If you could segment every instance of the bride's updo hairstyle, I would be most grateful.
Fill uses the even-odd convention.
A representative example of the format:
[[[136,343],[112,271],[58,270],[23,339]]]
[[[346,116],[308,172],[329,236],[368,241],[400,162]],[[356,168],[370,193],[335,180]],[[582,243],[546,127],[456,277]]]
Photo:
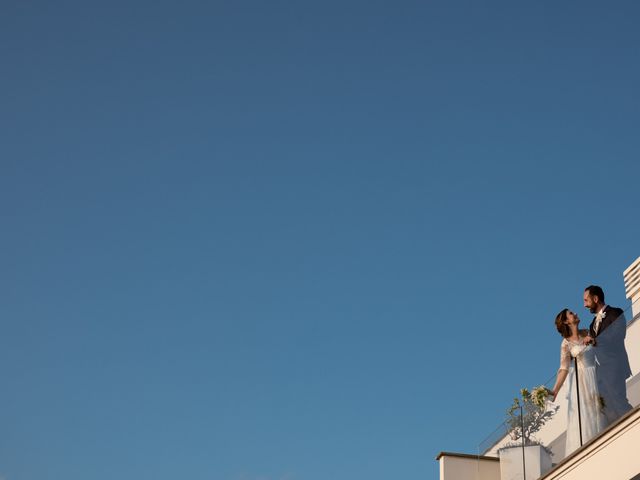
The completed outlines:
[[[569,309],[565,308],[556,316],[555,323],[557,329],[563,338],[567,338],[571,336],[571,330],[569,326],[565,323],[567,319],[567,314]]]

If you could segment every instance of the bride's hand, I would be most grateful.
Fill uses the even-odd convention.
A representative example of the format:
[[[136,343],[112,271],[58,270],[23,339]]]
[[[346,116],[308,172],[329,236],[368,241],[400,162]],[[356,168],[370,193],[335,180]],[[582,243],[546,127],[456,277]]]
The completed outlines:
[[[590,336],[588,335],[583,338],[583,344],[586,345],[595,344],[595,342],[593,338]]]

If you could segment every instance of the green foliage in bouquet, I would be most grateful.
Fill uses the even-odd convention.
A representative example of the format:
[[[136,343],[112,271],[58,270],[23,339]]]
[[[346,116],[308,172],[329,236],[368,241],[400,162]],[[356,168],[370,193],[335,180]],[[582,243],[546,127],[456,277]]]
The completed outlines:
[[[544,386],[540,386],[535,388],[532,392],[525,388],[521,389],[519,397],[514,398],[513,404],[507,411],[507,419],[506,423],[508,427],[510,439],[515,442],[524,438],[524,445],[540,445],[540,442],[535,439],[534,434],[538,432],[547,421],[552,418],[560,407],[556,406],[551,407],[547,404],[546,400],[550,393],[548,389]]]

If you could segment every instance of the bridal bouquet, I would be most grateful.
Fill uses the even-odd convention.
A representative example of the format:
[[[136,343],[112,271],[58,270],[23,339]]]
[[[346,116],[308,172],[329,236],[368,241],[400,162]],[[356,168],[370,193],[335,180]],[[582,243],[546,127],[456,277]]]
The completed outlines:
[[[540,444],[535,440],[534,436],[542,427],[557,411],[559,407],[557,406],[550,407],[546,399],[550,394],[549,390],[545,387],[541,385],[533,389],[531,392],[526,388],[521,389],[520,396],[515,398],[511,406],[507,411],[507,419],[506,424],[509,430],[509,435],[512,441],[516,441],[520,439],[524,440],[525,445],[529,445]]]
[[[533,403],[540,408],[543,409],[546,407],[546,402],[547,398],[552,394],[545,386],[542,385],[535,388],[531,393],[531,398]],[[522,389],[525,390],[527,389]]]

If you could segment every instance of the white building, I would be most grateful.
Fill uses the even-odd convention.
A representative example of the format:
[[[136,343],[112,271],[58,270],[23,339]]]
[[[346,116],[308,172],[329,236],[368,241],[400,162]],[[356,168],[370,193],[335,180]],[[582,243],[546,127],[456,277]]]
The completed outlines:
[[[535,436],[553,452],[551,469],[539,477],[531,472],[536,469],[529,467],[526,480],[537,478],[548,480],[560,479],[565,480],[640,480],[640,256],[623,273],[626,295],[632,305],[625,313],[627,320],[627,333],[625,342],[633,375],[627,381],[627,396],[634,409],[569,456],[565,454],[566,415],[556,415]],[[523,480],[522,464],[518,462],[517,475],[505,479],[506,473],[501,474],[498,449],[510,441],[508,436],[497,435],[494,442],[490,442],[479,453],[469,454],[442,452],[436,458],[440,464],[440,480]],[[566,399],[561,389],[557,403],[562,411],[566,411]]]

